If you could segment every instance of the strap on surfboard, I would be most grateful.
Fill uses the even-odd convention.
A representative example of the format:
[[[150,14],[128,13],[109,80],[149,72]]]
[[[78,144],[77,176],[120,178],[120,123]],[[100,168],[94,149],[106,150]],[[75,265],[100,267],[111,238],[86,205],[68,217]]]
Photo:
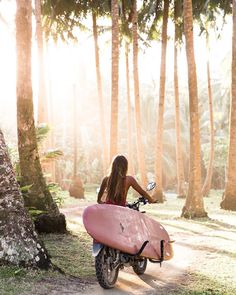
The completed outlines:
[[[165,241],[163,240],[161,240],[160,243],[160,255],[161,253],[160,258],[161,259],[157,260],[149,259],[150,262],[155,263],[160,263],[160,267],[164,259],[164,245]]]
[[[140,249],[137,253],[132,255],[133,256],[140,256],[146,246],[149,242],[148,240],[144,242]]]

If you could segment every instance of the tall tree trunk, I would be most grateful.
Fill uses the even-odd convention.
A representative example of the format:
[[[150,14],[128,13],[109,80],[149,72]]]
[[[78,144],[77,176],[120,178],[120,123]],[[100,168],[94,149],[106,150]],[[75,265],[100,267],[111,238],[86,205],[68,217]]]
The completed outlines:
[[[34,228],[32,221],[24,207],[23,199],[10,161],[3,135],[0,129],[0,232],[1,236],[0,243],[0,265],[5,264],[11,264],[19,266],[30,267],[28,266],[43,268],[48,268],[50,264],[50,260],[44,247],[39,240]],[[26,12],[26,3],[21,3],[29,1],[17,1],[18,8]]]
[[[185,205],[182,210],[182,216],[187,218],[202,217],[208,216],[204,209],[203,198],[201,192],[201,161],[200,138],[199,123],[198,104],[198,100],[197,81],[195,59],[194,53],[193,32],[192,5],[192,0],[184,0],[184,28],[186,43],[186,50],[188,69],[188,77],[189,99],[190,128],[190,162],[189,181],[189,185],[188,192],[186,200]]]
[[[207,60],[207,70],[208,90],[208,99],[209,105],[210,125],[210,156],[205,181],[203,186],[202,191],[203,196],[207,196],[209,194],[211,187],[213,170],[214,152],[214,126],[213,111],[212,98],[211,79],[210,71],[209,52],[209,38],[208,33],[207,31],[206,40]]]
[[[141,116],[140,103],[139,82],[138,61],[138,46],[137,17],[137,1],[135,0],[133,2],[133,13],[132,22],[133,44],[133,73],[134,85],[135,107],[135,111],[136,133],[137,151],[138,163],[138,167],[141,179],[142,186],[146,186],[147,182],[146,167],[144,153],[144,149],[142,139],[142,131]]]
[[[228,166],[226,178],[226,184],[225,191],[223,195],[223,199],[220,205],[222,209],[231,210],[236,211],[236,0],[233,0],[233,25],[232,48],[232,86],[231,90],[232,94],[231,101],[230,126],[229,150],[228,151]]]
[[[153,197],[163,204],[164,201],[164,197],[162,183],[162,173],[163,175],[162,166],[163,144],[163,131],[164,109],[165,90],[166,74],[166,59],[167,37],[168,17],[169,9],[169,0],[164,0],[163,20],[162,29],[162,43],[161,58],[160,75],[159,98],[158,110],[157,129],[156,149],[155,166],[155,175],[157,184]]]
[[[41,0],[35,0],[35,7],[36,29],[37,46],[38,52],[38,77],[39,81],[38,88],[38,116],[37,120],[38,124],[43,123],[48,123],[48,109],[47,104],[46,89],[45,84],[44,63],[44,53],[43,38],[43,34],[41,16]]]
[[[125,44],[125,50],[126,70],[126,82],[127,102],[127,123],[128,127],[127,130],[128,154],[128,158],[129,166],[128,164],[129,173],[134,174],[133,162],[133,158],[132,139],[132,111],[131,106],[130,87],[129,67],[129,44],[127,41]]]
[[[103,169],[105,175],[108,167],[108,151],[106,133],[105,119],[104,110],[104,103],[103,98],[102,83],[101,79],[100,62],[99,54],[98,37],[97,29],[96,12],[92,11],[93,29],[93,34],[95,50],[95,54],[96,72],[97,86],[99,105],[100,124],[102,140],[103,160]]]
[[[118,137],[118,98],[119,88],[118,90],[119,82],[119,11],[118,0],[112,0],[111,4],[112,24],[112,60],[111,81],[111,85],[112,90],[111,93],[111,112],[110,135],[110,162],[117,153]]]
[[[177,20],[179,13],[180,6],[181,2],[179,0],[175,1],[174,13],[175,23],[175,30],[174,51],[174,84],[175,106],[175,119],[176,141],[176,154],[177,176],[178,184],[177,191],[178,197],[186,197],[185,185],[184,170],[182,152],[181,130],[180,119],[179,98],[179,91],[178,70],[178,41],[179,31],[180,29],[178,25]]]
[[[30,1],[21,0],[17,1],[16,22],[16,38],[17,60],[17,120],[18,142],[19,157],[20,161],[21,181],[21,185],[31,185],[29,192],[29,196],[25,200],[25,205],[28,207],[33,207],[40,210],[46,211],[55,217],[55,228],[57,228],[58,218],[63,224],[63,232],[65,229],[65,219],[64,215],[60,214],[58,209],[46,185],[46,183],[42,173],[37,145],[35,127],[34,123],[33,104],[32,86],[31,77],[31,48],[32,26],[32,5]]]
[[[54,149],[55,147],[55,125],[56,127],[55,120],[55,112],[54,107],[55,107],[53,99],[52,89],[52,85],[51,68],[50,61],[48,61],[47,66],[47,71],[48,75],[46,77],[47,82],[48,94],[49,109],[48,114],[48,122],[51,129],[50,131],[49,138],[49,143],[51,148]],[[56,165],[57,159],[51,161],[50,169],[51,173],[51,178],[52,182],[56,183]],[[49,51],[48,46],[46,46],[47,54]]]
[[[73,178],[76,178],[77,174],[77,170],[78,152],[78,144],[77,138],[78,134],[77,127],[77,116],[78,118],[77,109],[77,103],[76,90],[76,86],[74,83],[73,88]]]
[[[74,83],[73,88],[73,137],[73,177],[69,189],[70,196],[72,196],[76,198],[84,198],[84,190],[82,182],[78,174],[78,168],[77,170],[78,160],[78,131],[77,127],[78,117],[77,105],[78,107],[77,101],[76,90],[76,86]]]

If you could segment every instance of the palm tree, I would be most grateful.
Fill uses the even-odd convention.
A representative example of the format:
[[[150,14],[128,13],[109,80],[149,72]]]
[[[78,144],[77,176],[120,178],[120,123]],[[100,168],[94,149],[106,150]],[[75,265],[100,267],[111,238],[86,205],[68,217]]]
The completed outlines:
[[[232,68],[231,66],[232,72],[231,97],[230,120],[230,134],[229,138],[228,159],[228,163],[226,179],[226,184],[225,191],[223,195],[223,199],[220,205],[222,209],[231,210],[236,211],[236,178],[235,180],[236,172],[236,2],[233,0],[233,25],[232,48]]]
[[[17,120],[18,142],[19,158],[20,162],[21,182],[22,186],[31,186],[29,190],[29,194],[27,198],[25,198],[25,206],[35,208],[39,210],[47,211],[50,216],[50,219],[53,225],[51,229],[53,231],[65,231],[65,219],[64,215],[60,214],[58,209],[47,187],[42,171],[39,158],[34,121],[31,73],[31,49],[32,27],[32,5],[30,1],[21,1],[17,1],[16,22],[16,38],[17,60]]]
[[[7,150],[2,131],[0,129],[0,171],[1,169],[0,178],[0,233],[1,231],[0,247],[1,251],[0,256],[0,264],[11,264],[28,267],[30,266],[42,268],[48,268],[50,264],[50,260],[46,250],[39,240],[34,228],[32,221],[25,208],[23,200],[10,160]],[[17,1],[17,10],[26,11],[26,3],[29,1]]]
[[[129,167],[129,171],[132,175],[134,173],[133,162],[133,157],[132,138],[132,111],[131,104],[130,89],[130,85],[129,66],[129,44],[127,41],[125,44],[125,51],[126,71],[126,82],[127,102],[127,123],[128,127],[127,129],[128,155]]]
[[[110,161],[117,152],[118,136],[118,96],[119,90],[118,92],[119,80],[119,22],[119,11],[118,0],[112,0],[111,5],[112,27],[112,59],[111,88],[111,112],[110,135]]]
[[[201,192],[201,161],[200,138],[199,124],[198,103],[198,94],[197,83],[196,68],[194,52],[193,35],[192,0],[184,0],[184,30],[186,42],[186,52],[188,68],[188,76],[189,98],[190,129],[190,160],[189,181],[189,185],[188,192],[185,204],[182,210],[182,216],[186,218],[203,217],[208,216],[204,209],[203,198]]]
[[[175,29],[174,50],[174,84],[175,106],[175,119],[176,141],[176,161],[177,171],[178,187],[177,189],[178,197],[184,197],[186,196],[185,187],[184,170],[182,152],[182,142],[181,137],[180,120],[179,99],[179,93],[178,72],[178,45],[180,30],[178,23],[178,19],[181,2],[178,0],[175,1],[174,13]]]
[[[208,55],[207,58],[207,71],[208,91],[208,102],[209,106],[210,124],[210,156],[207,171],[207,173],[204,184],[202,188],[202,192],[203,196],[207,196],[209,194],[211,187],[213,170],[214,152],[214,123],[213,112],[212,97],[211,78],[210,71],[209,52],[209,36],[207,30],[206,33],[206,47]]]
[[[162,166],[163,144],[163,128],[164,106],[165,91],[166,71],[166,59],[167,37],[168,16],[169,10],[169,0],[164,0],[163,20],[162,29],[162,43],[161,58],[160,75],[159,98],[158,109],[157,132],[156,145],[155,168],[155,173],[156,181],[158,184],[154,193],[154,198],[158,200],[158,202],[164,202],[164,198],[162,186]]]
[[[146,185],[147,182],[146,169],[144,154],[144,150],[142,140],[142,134],[141,129],[142,131],[141,117],[140,104],[139,83],[138,62],[138,42],[137,21],[137,5],[136,0],[134,0],[133,3],[133,14],[132,21],[133,43],[133,69],[134,85],[135,107],[135,113],[136,131],[137,153],[138,161],[138,165],[141,178],[141,181],[142,185]]]
[[[93,30],[93,34],[95,50],[95,58],[96,68],[97,88],[98,93],[99,107],[100,123],[102,140],[103,154],[103,169],[104,173],[106,172],[108,165],[108,152],[107,145],[106,130],[105,121],[104,108],[103,95],[102,86],[101,75],[100,66],[99,49],[98,42],[97,21],[97,15],[95,10],[92,11]]]
[[[36,30],[37,46],[38,50],[38,76],[39,80],[38,91],[38,119],[37,117],[38,124],[43,123],[48,123],[48,112],[47,101],[45,84],[44,65],[44,54],[43,37],[43,33],[41,17],[41,0],[35,0],[35,8]]]

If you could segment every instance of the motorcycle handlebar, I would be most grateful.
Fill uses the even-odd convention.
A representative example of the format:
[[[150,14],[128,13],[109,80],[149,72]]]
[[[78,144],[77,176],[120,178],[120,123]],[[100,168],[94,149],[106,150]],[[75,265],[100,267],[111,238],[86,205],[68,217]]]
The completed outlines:
[[[144,205],[148,203],[148,200],[143,197],[139,197],[136,201],[130,204],[128,202],[126,206],[132,209],[136,209],[138,208],[140,203],[144,203],[142,204]]]

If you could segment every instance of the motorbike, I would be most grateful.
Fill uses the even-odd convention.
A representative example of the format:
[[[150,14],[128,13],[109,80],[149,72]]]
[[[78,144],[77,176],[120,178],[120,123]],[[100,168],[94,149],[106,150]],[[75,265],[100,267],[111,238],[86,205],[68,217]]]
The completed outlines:
[[[140,249],[134,254],[127,253],[100,243],[96,241],[93,242],[93,255],[95,258],[95,262],[96,276],[99,283],[102,288],[107,289],[113,288],[118,278],[119,270],[121,270],[125,267],[132,267],[134,272],[138,275],[144,274],[146,270],[148,260],[153,263],[157,263],[161,264],[165,257],[164,251],[164,247],[165,241],[161,239],[160,244],[160,259],[153,259],[142,256],[142,253],[149,241],[145,241],[142,245]],[[132,203],[128,203],[126,206],[132,210],[140,211],[140,206],[149,203],[144,197],[140,196],[137,200]],[[156,182],[150,182],[147,187],[147,191],[151,191],[156,186]],[[145,211],[140,212],[145,214]]]

